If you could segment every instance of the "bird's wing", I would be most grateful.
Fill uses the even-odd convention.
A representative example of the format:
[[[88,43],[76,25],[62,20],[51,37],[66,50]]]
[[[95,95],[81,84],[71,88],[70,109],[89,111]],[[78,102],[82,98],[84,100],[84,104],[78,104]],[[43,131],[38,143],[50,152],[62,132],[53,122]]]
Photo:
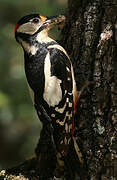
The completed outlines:
[[[49,106],[53,106],[53,107],[59,104],[59,103],[62,99],[66,93],[72,93],[73,83],[72,79],[72,75],[71,64],[68,58],[64,52],[56,48],[50,48],[48,53],[45,59],[44,68],[45,81],[44,94],[43,96],[45,101],[47,102]]]

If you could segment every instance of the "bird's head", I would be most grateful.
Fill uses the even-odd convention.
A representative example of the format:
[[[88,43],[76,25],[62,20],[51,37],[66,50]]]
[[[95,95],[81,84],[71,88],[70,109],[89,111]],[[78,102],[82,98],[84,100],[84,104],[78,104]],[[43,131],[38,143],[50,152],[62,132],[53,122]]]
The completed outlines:
[[[19,20],[14,29],[15,35],[16,40],[20,43],[20,39],[23,40],[25,40],[31,37],[36,37],[40,32],[41,36],[43,34],[47,34],[49,29],[50,29],[57,24],[58,24],[62,23],[65,19],[65,17],[60,15],[60,16],[47,17],[37,14],[31,14],[26,16],[25,16]]]

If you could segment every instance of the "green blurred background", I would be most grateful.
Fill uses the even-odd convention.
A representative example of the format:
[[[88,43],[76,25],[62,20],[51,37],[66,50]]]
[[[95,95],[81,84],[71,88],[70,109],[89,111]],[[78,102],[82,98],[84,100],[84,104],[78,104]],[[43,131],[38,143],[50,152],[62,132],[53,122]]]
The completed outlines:
[[[36,146],[39,136],[41,125],[38,119],[35,111],[32,104],[31,99],[30,99],[25,76],[23,64],[23,52],[20,46],[16,42],[14,38],[14,27],[17,21],[23,16],[27,14],[34,13],[38,13],[49,16],[60,14],[64,14],[66,10],[67,4],[67,0],[0,0],[0,169],[11,167],[18,164],[26,159],[30,158],[34,154],[34,150]],[[59,36],[57,29],[51,32],[51,36],[55,38]]]

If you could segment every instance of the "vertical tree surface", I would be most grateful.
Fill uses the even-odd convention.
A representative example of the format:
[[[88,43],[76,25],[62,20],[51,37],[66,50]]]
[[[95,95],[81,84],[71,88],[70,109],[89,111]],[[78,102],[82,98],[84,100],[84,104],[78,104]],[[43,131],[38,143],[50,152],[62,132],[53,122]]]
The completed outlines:
[[[79,168],[81,172],[77,175],[76,180],[117,180],[117,51],[116,47],[117,43],[117,0],[68,0],[68,7],[65,26],[62,32],[62,38],[61,42],[63,46],[67,51],[70,56],[72,62],[74,67],[77,84],[78,91],[80,92],[81,90],[87,83],[89,81],[93,82],[91,86],[86,86],[79,99],[77,107],[77,114],[75,120],[75,133],[76,141],[78,145],[83,156],[83,165],[79,164]],[[36,160],[32,160],[26,163],[7,172],[18,174],[17,173],[21,172],[27,177],[32,177],[28,179],[39,179],[38,174],[35,170],[36,168],[35,164]]]
[[[67,21],[65,27],[63,31],[63,36],[62,43],[65,48],[70,56],[74,67],[77,84],[78,91],[89,81],[95,82],[93,86],[88,87],[83,92],[79,100],[77,110],[77,118],[76,122],[77,130],[77,141],[79,145],[84,158],[84,163],[86,166],[87,178],[94,180],[112,180],[110,179],[117,180],[117,51],[116,47],[117,43],[117,0],[69,0],[68,3]]]

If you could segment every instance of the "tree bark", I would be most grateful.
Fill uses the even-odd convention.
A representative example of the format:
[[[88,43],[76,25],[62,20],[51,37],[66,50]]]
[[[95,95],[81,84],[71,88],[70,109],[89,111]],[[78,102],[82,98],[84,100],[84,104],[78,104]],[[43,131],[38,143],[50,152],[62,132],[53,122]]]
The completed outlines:
[[[83,156],[83,165],[79,163],[78,167],[79,167],[78,173],[74,180],[117,180],[117,51],[116,47],[117,43],[117,0],[68,0],[68,8],[66,18],[66,23],[64,28],[62,31],[62,35],[61,44],[66,50],[70,56],[74,68],[78,91],[80,92],[82,88],[89,81],[93,82],[93,86],[88,86],[82,93],[79,99],[77,107],[77,112],[75,120],[75,138],[78,145]],[[35,179],[39,179],[38,174],[37,161],[36,159],[32,159],[17,167],[7,171],[8,173],[17,174],[21,172],[23,174],[31,180]],[[60,178],[61,180],[65,178]]]
[[[64,29],[62,35],[63,35],[62,42],[63,45],[69,54],[74,67],[77,84],[78,91],[82,90],[81,89],[87,81],[93,81],[94,85],[88,88],[83,92],[81,97],[78,102],[76,123],[77,131],[77,141],[79,145],[84,158],[84,164],[86,165],[86,169],[87,175],[86,179],[96,180],[100,179],[102,180],[113,179],[113,180],[117,179],[117,51],[116,47],[117,43],[117,0],[69,0],[68,2],[67,21]]]

